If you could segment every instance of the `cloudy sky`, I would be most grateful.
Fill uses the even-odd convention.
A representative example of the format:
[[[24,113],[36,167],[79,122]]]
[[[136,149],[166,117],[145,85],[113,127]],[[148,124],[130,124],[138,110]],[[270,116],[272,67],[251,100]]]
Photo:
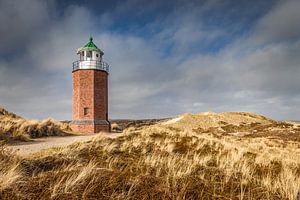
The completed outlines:
[[[110,118],[147,118],[172,116],[187,112],[196,113],[206,111],[222,112],[229,111],[251,111],[277,119],[300,120],[300,0],[239,0],[206,0],[192,1],[176,0],[153,1],[141,0],[100,1],[92,0],[63,1],[21,0],[0,0],[0,106],[29,118],[41,119],[51,117],[61,120],[71,119],[72,72],[72,62],[77,59],[76,49],[87,43],[90,35],[94,36],[94,42],[105,52],[104,59],[110,64],[109,89],[109,108]]]

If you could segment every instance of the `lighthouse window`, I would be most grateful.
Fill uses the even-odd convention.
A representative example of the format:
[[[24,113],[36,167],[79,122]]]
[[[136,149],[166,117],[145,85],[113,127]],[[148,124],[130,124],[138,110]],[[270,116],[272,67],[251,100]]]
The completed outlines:
[[[84,107],[84,115],[87,115],[89,110],[87,107]]]
[[[80,60],[84,60],[84,51],[80,53]]]
[[[87,51],[87,57],[90,58],[92,57],[92,51]]]

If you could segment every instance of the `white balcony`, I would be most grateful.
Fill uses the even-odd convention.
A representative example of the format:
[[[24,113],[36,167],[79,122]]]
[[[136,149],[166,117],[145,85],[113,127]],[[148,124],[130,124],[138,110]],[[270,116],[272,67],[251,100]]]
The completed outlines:
[[[73,71],[79,70],[82,69],[93,69],[105,71],[108,73],[109,71],[109,66],[106,62],[97,60],[85,60],[83,61],[77,61],[73,62]]]

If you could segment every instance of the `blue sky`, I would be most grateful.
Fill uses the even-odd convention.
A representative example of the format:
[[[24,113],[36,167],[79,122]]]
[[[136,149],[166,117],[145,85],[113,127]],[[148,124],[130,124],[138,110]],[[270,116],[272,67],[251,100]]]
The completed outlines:
[[[25,117],[40,119],[50,117],[62,120],[71,118],[71,107],[72,85],[71,74],[72,62],[77,59],[75,51],[86,43],[90,35],[94,36],[94,41],[105,53],[104,58],[111,66],[109,81],[110,118],[152,118],[173,116],[187,112],[195,113],[209,111],[221,112],[230,111],[243,111],[256,112],[277,119],[300,120],[300,81],[299,77],[300,69],[300,2],[296,0],[236,1],[210,0],[192,1],[146,1],[142,0],[112,1],[56,1],[52,0],[46,1],[33,0],[19,1],[0,0],[0,22],[5,25],[0,27],[0,105]]]

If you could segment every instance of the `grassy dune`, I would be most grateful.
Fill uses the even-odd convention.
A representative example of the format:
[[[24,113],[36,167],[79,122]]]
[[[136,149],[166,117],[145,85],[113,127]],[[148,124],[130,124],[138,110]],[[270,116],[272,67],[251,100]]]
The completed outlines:
[[[230,120],[239,117],[243,118],[244,114],[240,113],[219,118],[212,115],[207,116],[206,123],[202,122],[188,121],[186,117],[154,125],[135,128],[131,127],[125,130],[121,136],[116,138],[106,138],[102,135],[91,141],[83,143],[75,143],[65,148],[50,149],[26,158],[17,157],[3,146],[0,151],[0,195],[2,199],[175,199],[289,199],[295,200],[300,190],[300,160],[299,125],[295,124],[276,122],[263,117],[257,120],[258,116],[245,114],[246,120],[241,120],[236,124],[229,124]],[[283,137],[289,133],[298,134],[298,137]],[[205,126],[212,122],[211,126]]]
[[[41,137],[45,136],[64,135],[69,131],[68,125],[63,123],[58,122],[52,119],[48,119],[40,121],[36,120],[28,120],[21,117],[13,113],[9,112],[2,108],[0,108],[0,140],[4,140],[5,142],[20,141],[27,141],[33,138]]]

